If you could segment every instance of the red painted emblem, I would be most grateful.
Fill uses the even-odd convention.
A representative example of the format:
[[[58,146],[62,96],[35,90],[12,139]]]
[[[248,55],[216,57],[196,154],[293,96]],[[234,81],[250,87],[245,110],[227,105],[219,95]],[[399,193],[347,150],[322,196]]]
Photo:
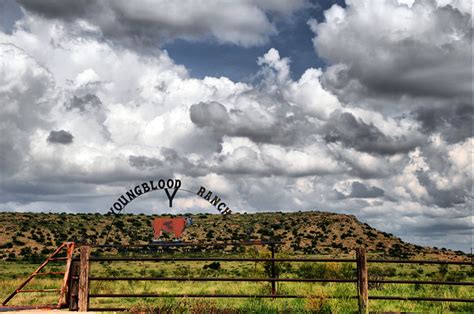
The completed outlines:
[[[157,239],[162,236],[163,231],[165,232],[174,234],[175,238],[180,238],[185,228],[187,223],[186,218],[182,217],[176,218],[155,218],[153,222],[154,235],[154,239]]]

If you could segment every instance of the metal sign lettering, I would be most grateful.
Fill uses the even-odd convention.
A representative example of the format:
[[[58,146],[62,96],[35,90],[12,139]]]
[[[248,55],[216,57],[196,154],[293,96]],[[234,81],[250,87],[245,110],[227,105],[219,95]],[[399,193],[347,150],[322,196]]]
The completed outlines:
[[[223,202],[219,196],[216,195],[211,191],[205,189],[202,185],[197,193],[198,196],[200,196],[206,200],[212,205],[218,209],[218,211],[225,215],[225,214],[229,214],[232,212],[231,211],[225,202]]]
[[[232,212],[228,205],[217,195],[205,187],[202,186],[195,192],[181,188],[182,184],[182,181],[178,179],[160,179],[158,180],[145,182],[135,186],[120,196],[112,205],[108,211],[115,215],[120,214],[123,209],[131,202],[138,197],[146,193],[153,191],[163,190],[168,198],[169,207],[173,207],[173,201],[179,190],[182,191],[194,194],[206,200],[218,210],[223,215],[231,214]]]

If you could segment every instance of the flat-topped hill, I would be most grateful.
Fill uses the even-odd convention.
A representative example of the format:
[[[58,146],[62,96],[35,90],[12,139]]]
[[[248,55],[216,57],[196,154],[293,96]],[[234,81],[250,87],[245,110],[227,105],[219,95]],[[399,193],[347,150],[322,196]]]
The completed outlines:
[[[356,247],[365,246],[369,253],[389,258],[422,258],[463,259],[467,256],[462,252],[443,249],[424,247],[404,242],[399,238],[371,227],[357,220],[355,216],[316,211],[284,213],[280,212],[245,214],[233,214],[225,216],[217,214],[188,214],[184,215],[192,218],[192,224],[186,228],[181,240],[185,242],[201,243],[264,240],[275,240],[283,242],[281,251],[290,254],[351,254]],[[107,244],[147,244],[153,239],[152,221],[156,217],[172,217],[172,215],[161,215],[129,214],[117,216],[94,214],[34,213],[16,213],[2,212],[0,216],[0,259],[20,259],[39,260],[64,241],[72,241],[104,244],[107,237]]]

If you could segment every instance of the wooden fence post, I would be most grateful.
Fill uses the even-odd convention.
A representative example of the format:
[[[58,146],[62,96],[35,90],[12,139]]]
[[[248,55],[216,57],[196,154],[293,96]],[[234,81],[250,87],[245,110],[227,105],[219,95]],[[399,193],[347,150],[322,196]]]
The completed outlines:
[[[271,276],[273,279],[277,278],[275,261],[272,261],[271,266]],[[273,296],[276,295],[276,283],[277,282],[273,281],[271,283],[271,293]],[[275,246],[272,242],[271,247],[271,258],[274,259],[275,257]]]
[[[361,247],[356,249],[357,271],[357,279],[358,297],[359,313],[364,314],[368,314],[368,275],[366,253],[365,248]]]
[[[71,267],[71,269],[69,279],[68,296],[67,294],[68,306],[70,311],[77,311],[78,309],[78,286],[79,268],[79,264],[77,261],[73,261]]]
[[[79,311],[87,311],[89,303],[89,259],[91,250],[90,246],[82,246],[80,252],[80,267],[78,295],[78,307]]]

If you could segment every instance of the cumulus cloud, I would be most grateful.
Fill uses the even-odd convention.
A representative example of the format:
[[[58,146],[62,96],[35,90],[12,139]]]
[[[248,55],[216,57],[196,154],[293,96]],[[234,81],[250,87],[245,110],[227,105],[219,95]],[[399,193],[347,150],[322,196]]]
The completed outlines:
[[[314,45],[319,55],[327,59],[332,65],[328,72],[326,83],[339,95],[366,97],[375,96],[394,97],[398,99],[402,96],[442,98],[470,104],[472,92],[472,75],[470,46],[472,41],[471,12],[450,4],[439,5],[433,0],[414,1],[411,6],[393,0],[383,0],[376,3],[368,1],[347,1],[347,9],[334,5],[325,12],[326,21],[319,23],[314,20],[310,21],[311,28],[315,32]],[[373,31],[373,25],[377,25],[377,31]],[[465,4],[470,1],[459,1]]]
[[[260,0],[228,2],[214,1],[198,2],[190,0],[174,2],[166,1],[136,1],[132,3],[128,1],[95,1],[85,0],[75,1],[73,5],[55,1],[18,0],[18,2],[28,11],[49,19],[58,19],[64,21],[73,33],[80,35],[91,36],[105,39],[130,48],[134,47],[139,48],[158,45],[177,38],[192,39],[199,39],[211,36],[219,42],[248,46],[260,45],[266,43],[270,36],[278,33],[274,20],[283,17],[289,17],[296,11],[309,5],[305,0],[285,1],[264,1]]]
[[[2,173],[14,174],[22,165],[27,156],[30,136],[40,127],[47,127],[49,123],[47,117],[57,96],[52,75],[46,69],[41,66],[23,50],[12,44],[0,44],[2,55],[9,62],[2,62],[2,74],[0,78],[0,101],[2,105],[0,109],[0,152],[0,169]]]
[[[204,102],[193,104],[190,110],[191,121],[200,128],[208,130],[221,139],[225,136],[234,137],[246,137],[257,143],[302,147],[320,139],[320,132],[323,121],[327,120],[331,112],[342,107],[336,97],[322,87],[320,79],[321,70],[308,68],[296,82],[289,77],[289,59],[281,57],[276,49],[272,48],[257,61],[261,67],[259,74],[261,81],[250,88],[243,90],[231,102]]]
[[[329,63],[321,79],[325,88],[337,95],[346,108],[332,112],[325,126],[325,138],[328,143],[341,143],[344,147],[335,147],[340,160],[351,167],[351,173],[388,192],[382,206],[374,203],[363,208],[361,215],[381,226],[400,232],[409,232],[413,238],[426,243],[429,226],[435,225],[444,230],[449,230],[451,241],[459,243],[453,234],[458,234],[460,241],[472,241],[464,234],[473,227],[465,222],[472,218],[472,190],[472,169],[464,168],[465,161],[472,158],[472,149],[461,149],[472,142],[472,42],[472,3],[468,1],[443,1],[427,0],[399,1],[385,0],[376,2],[365,1],[346,1],[346,8],[334,5],[324,13],[325,20],[312,19],[308,23],[315,34],[313,40],[315,51]],[[380,211],[390,212],[404,222],[404,226],[390,227],[376,213]],[[427,226],[422,232],[415,231],[417,225]],[[451,223],[452,219],[466,220],[462,223]],[[349,188],[345,195],[353,193]],[[435,239],[440,234],[432,234]]]

